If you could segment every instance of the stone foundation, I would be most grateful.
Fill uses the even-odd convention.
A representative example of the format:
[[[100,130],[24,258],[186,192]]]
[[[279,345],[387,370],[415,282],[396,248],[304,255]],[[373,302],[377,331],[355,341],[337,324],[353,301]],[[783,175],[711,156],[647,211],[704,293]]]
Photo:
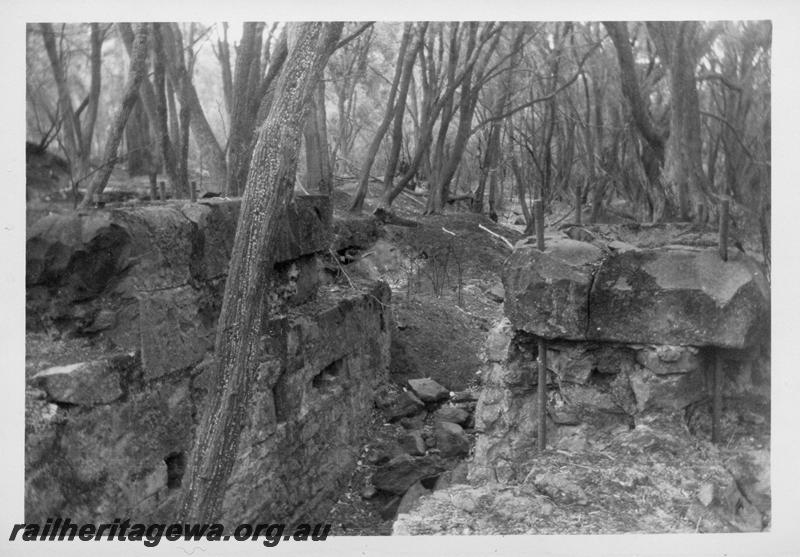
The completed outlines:
[[[238,213],[239,200],[212,200],[194,204],[178,202],[46,218],[32,226],[28,239],[28,328],[69,339],[90,341],[92,356],[85,361],[63,361],[28,378],[26,404],[26,521],[42,521],[51,516],[69,516],[73,521],[106,522],[121,517],[144,522],[173,520],[193,442],[214,377],[213,340]],[[222,512],[224,522],[286,521],[324,515],[352,471],[373,406],[373,394],[388,372],[391,315],[389,289],[383,282],[356,282],[356,288],[326,284],[317,256],[327,251],[331,240],[326,198],[298,198],[289,209],[287,231],[276,244],[277,262],[270,273],[260,359]]]

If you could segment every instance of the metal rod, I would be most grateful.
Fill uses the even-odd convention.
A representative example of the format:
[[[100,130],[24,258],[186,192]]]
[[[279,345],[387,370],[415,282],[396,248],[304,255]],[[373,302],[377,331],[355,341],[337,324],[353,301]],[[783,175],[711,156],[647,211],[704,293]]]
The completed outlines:
[[[544,212],[542,200],[541,198],[536,198],[533,203],[534,207],[535,221],[537,240],[537,246],[540,251],[545,251],[544,230]]]
[[[728,258],[727,254],[729,219],[729,200],[726,199],[722,201],[720,208],[719,225],[719,253],[722,260],[726,262]]]
[[[156,201],[158,198],[158,191],[156,175],[151,173],[150,177],[150,195],[151,201]]]
[[[166,186],[165,181],[160,181],[159,184],[160,196],[160,200],[165,202],[166,198]]]
[[[712,435],[712,443],[719,443],[721,435],[720,427],[722,408],[722,377],[723,371],[721,354],[718,351],[715,356],[713,380]]]
[[[197,201],[197,186],[196,181],[191,181],[190,184],[190,199],[193,203]]]
[[[537,438],[537,448],[539,452],[543,452],[546,448],[547,380],[547,369],[546,342],[544,338],[538,338],[538,380],[537,387],[538,391],[537,416],[538,433]],[[544,228],[544,211],[541,197],[534,200],[534,206],[537,241],[537,248],[541,251],[545,251]]]
[[[546,448],[546,413],[547,399],[546,395],[547,391],[547,372],[546,341],[541,337],[538,341],[538,382],[537,387],[538,391],[537,416],[538,433],[537,438],[537,450],[542,453]]]

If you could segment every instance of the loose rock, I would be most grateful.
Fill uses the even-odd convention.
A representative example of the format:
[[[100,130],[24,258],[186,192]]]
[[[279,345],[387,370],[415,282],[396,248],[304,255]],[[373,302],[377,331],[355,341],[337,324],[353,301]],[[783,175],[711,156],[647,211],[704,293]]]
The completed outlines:
[[[434,418],[436,421],[447,422],[451,422],[456,424],[463,425],[469,420],[470,413],[461,408],[453,406],[446,406],[441,408],[434,413]]]
[[[462,428],[457,424],[450,422],[437,422],[435,431],[437,447],[441,452],[442,456],[446,458],[451,457],[465,456],[469,451],[469,442]]]
[[[404,493],[415,483],[423,479],[432,478],[442,471],[441,466],[436,464],[430,457],[415,457],[405,454],[396,457],[378,469],[373,476],[373,484],[378,489],[399,495]]]
[[[411,379],[408,381],[409,385],[416,395],[424,402],[435,402],[449,398],[449,390],[444,387],[433,379],[427,378],[422,379]]]
[[[393,421],[406,416],[410,416],[416,414],[424,408],[424,403],[413,393],[409,391],[404,391],[399,393],[392,403],[387,407],[382,410],[387,420]]]

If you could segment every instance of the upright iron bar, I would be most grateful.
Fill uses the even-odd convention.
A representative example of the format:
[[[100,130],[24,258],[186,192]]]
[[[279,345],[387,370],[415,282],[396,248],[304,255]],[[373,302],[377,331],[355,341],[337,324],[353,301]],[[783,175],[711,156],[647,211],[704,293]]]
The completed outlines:
[[[538,396],[537,413],[538,434],[537,437],[537,450],[542,453],[546,447],[546,411],[547,399],[546,395],[547,383],[547,376],[546,367],[547,363],[546,350],[546,343],[544,338],[539,338],[537,347],[538,355],[538,375],[537,392]],[[544,213],[542,199],[538,198],[534,200],[534,209],[537,240],[537,248],[541,251],[545,251],[544,230]]]
[[[722,201],[720,208],[719,223],[719,253],[722,260],[726,262],[728,258],[727,253],[728,240],[729,220],[729,200],[726,199]]]
[[[150,174],[149,178],[150,184],[150,195],[151,201],[156,201],[158,198],[158,194],[157,179],[156,174]]]
[[[545,247],[544,234],[544,211],[541,197],[533,200],[536,232],[537,238],[537,247],[540,251],[544,251]]]
[[[712,433],[711,436],[712,443],[719,443],[721,435],[720,427],[722,408],[722,356],[718,351],[715,356],[713,379]]]
[[[722,357],[719,352],[715,356],[713,379],[712,422],[712,442],[717,444],[720,440],[721,434],[722,394]],[[723,199],[720,206],[719,223],[719,253],[720,257],[723,261],[727,261],[728,257],[727,250],[728,239],[730,203],[728,199]]]

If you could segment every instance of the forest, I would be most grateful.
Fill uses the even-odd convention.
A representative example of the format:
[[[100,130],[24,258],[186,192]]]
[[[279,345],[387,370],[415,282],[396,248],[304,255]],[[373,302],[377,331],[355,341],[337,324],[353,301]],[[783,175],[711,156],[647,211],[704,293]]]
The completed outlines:
[[[759,238],[764,257],[769,260],[770,140],[770,22],[568,22],[548,23],[484,22],[346,23],[311,97],[303,135],[305,157],[298,161],[297,182],[308,191],[328,192],[345,182],[357,183],[349,210],[359,213],[369,181],[382,182],[381,206],[387,209],[404,189],[419,197],[421,213],[439,213],[452,206],[496,217],[513,211],[532,226],[531,201],[540,197],[548,213],[560,205],[582,208],[575,216],[594,223],[608,210],[619,210],[641,222],[691,220],[702,223],[715,219],[721,199],[731,199],[735,221],[744,233]],[[57,154],[70,163],[63,189],[86,206],[95,192],[102,192],[115,165],[124,166],[130,176],[164,177],[173,196],[189,198],[190,181],[198,182],[200,189],[232,197],[243,193],[257,126],[269,111],[275,83],[287,56],[287,29],[279,23],[137,25],[100,23],[27,26],[27,138],[32,148]]]
[[[771,261],[771,21],[567,21],[249,22],[33,23],[26,25],[27,376],[32,400],[26,439],[39,459],[27,464],[33,509],[73,509],[145,480],[159,487],[124,511],[204,523],[260,511],[332,513],[340,528],[363,519],[362,534],[383,533],[421,499],[447,534],[463,527],[436,499],[436,492],[467,482],[466,459],[473,498],[495,479],[513,486],[520,508],[536,507],[540,523],[516,521],[506,530],[501,492],[475,533],[582,532],[584,505],[596,504],[589,532],[760,531],[769,527],[769,288]],[[114,438],[112,453],[129,476],[115,481],[99,471],[91,481],[64,474],[60,486],[86,485],[93,495],[51,497],[48,471],[67,449],[43,435],[86,437],[105,412],[135,421],[128,402],[176,420],[177,442],[155,417],[153,440],[142,453]],[[248,477],[283,479],[284,496],[253,503]],[[437,533],[423,513],[395,524],[395,533]],[[320,488],[294,484],[300,476],[315,477],[316,465],[339,474]],[[615,492],[582,470],[626,479]]]

